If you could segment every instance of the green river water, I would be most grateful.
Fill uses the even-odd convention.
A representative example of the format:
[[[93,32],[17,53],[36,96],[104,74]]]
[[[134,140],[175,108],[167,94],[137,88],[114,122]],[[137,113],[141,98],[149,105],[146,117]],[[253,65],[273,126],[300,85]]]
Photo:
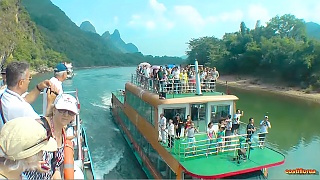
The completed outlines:
[[[147,178],[144,174],[117,128],[113,122],[109,110],[112,91],[124,88],[124,83],[130,80],[130,74],[135,71],[135,67],[118,67],[114,68],[101,68],[83,69],[75,70],[76,76],[71,80],[64,81],[64,90],[72,90],[78,87],[81,106],[81,117],[87,130],[90,148],[94,163],[96,177],[99,179],[104,177],[110,179],[134,179]],[[244,90],[232,88],[229,88],[232,94],[238,96],[240,100],[237,103],[237,107],[244,111],[244,116],[241,120],[245,122],[252,116],[255,120],[255,124],[258,124],[267,111],[273,128],[269,130],[268,139],[269,145],[285,155],[286,159],[284,164],[269,169],[269,179],[320,179],[320,175],[289,175],[285,174],[285,169],[294,169],[299,168],[320,170],[320,155],[318,154],[320,150],[320,105],[313,103],[293,98],[285,97],[265,92]],[[35,75],[29,87],[33,87],[41,80],[51,77],[51,73]],[[32,105],[40,114],[41,104],[41,98]],[[224,86],[217,89],[224,90]]]

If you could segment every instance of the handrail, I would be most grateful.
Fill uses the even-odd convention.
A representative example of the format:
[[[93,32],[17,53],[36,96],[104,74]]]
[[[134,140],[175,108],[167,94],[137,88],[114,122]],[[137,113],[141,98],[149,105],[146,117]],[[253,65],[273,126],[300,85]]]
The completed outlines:
[[[131,79],[131,83],[132,83],[146,90],[148,90],[154,93],[167,93],[171,94],[190,93],[195,93],[196,91],[196,84],[195,79],[187,80],[174,79],[166,80],[159,80],[151,78],[148,78],[140,74],[132,74]],[[201,87],[202,91],[207,92],[215,92],[216,90],[216,83],[210,80],[206,80],[201,82]]]
[[[172,146],[172,150],[168,150],[178,155],[178,158],[181,159],[185,160],[189,158],[200,156],[207,156],[210,154],[214,154],[214,153],[218,154],[218,148],[221,149],[222,152],[233,151],[244,148],[245,149],[258,147],[262,148],[266,145],[265,144],[261,144],[259,143],[265,142],[265,137],[259,137],[258,141],[257,141],[253,138],[252,137],[250,142],[247,139],[248,134],[238,134],[240,135],[235,135],[219,137],[222,139],[222,145],[218,147],[217,146],[219,142],[217,142],[217,137],[210,139],[214,142],[210,142],[209,139],[197,140],[193,142],[182,142],[187,140],[187,137],[185,137],[179,141],[174,140],[174,143],[179,143],[178,147],[177,145]],[[166,139],[166,143],[168,143],[167,139],[168,135],[167,129],[164,130]],[[256,133],[251,136],[256,136],[262,134],[268,134],[266,133]],[[240,137],[245,138],[242,143],[241,141],[240,143]],[[202,133],[198,133],[194,135],[196,136],[203,135]],[[194,144],[194,147],[189,145]],[[159,133],[161,133],[161,130],[159,130]],[[204,153],[200,153],[204,151],[206,152]],[[215,150],[216,151],[211,151],[211,150]],[[210,151],[210,153],[207,152]],[[183,158],[181,156],[182,154]],[[194,148],[195,150],[192,149]]]

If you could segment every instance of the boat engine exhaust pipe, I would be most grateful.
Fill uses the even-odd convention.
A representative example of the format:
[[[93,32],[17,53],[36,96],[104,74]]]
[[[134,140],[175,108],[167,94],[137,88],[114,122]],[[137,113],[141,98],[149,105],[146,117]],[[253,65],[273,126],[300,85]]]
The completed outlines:
[[[198,62],[196,58],[195,60],[195,65],[196,79],[196,95],[202,95],[201,89],[200,76],[198,65]]]

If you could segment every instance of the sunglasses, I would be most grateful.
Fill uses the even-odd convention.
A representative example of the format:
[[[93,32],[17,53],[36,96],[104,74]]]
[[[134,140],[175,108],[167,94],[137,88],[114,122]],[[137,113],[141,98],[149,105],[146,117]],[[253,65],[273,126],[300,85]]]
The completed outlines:
[[[66,114],[64,113],[68,112],[68,115],[72,116],[77,115],[73,112],[68,110],[62,109],[58,109],[58,112],[62,114]]]

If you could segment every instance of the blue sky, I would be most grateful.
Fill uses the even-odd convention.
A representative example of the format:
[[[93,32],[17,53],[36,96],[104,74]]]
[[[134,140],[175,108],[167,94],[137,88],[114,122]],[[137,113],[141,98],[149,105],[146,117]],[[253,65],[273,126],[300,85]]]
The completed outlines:
[[[95,26],[97,33],[102,34],[106,31],[112,33],[116,29],[120,30],[121,37],[126,43],[130,42],[135,44],[142,53],[146,55],[163,56],[163,55],[174,56],[183,56],[188,47],[187,44],[192,38],[197,38],[205,36],[213,36],[220,38],[227,32],[233,32],[238,31],[241,21],[244,21],[249,28],[253,28],[257,20],[261,20],[261,25],[265,25],[268,20],[277,15],[292,14],[299,18],[303,19],[307,22],[312,21],[320,24],[320,0],[314,0],[233,0],[50,0],[56,5],[65,12],[68,17],[79,26],[84,21],[89,21]]]

